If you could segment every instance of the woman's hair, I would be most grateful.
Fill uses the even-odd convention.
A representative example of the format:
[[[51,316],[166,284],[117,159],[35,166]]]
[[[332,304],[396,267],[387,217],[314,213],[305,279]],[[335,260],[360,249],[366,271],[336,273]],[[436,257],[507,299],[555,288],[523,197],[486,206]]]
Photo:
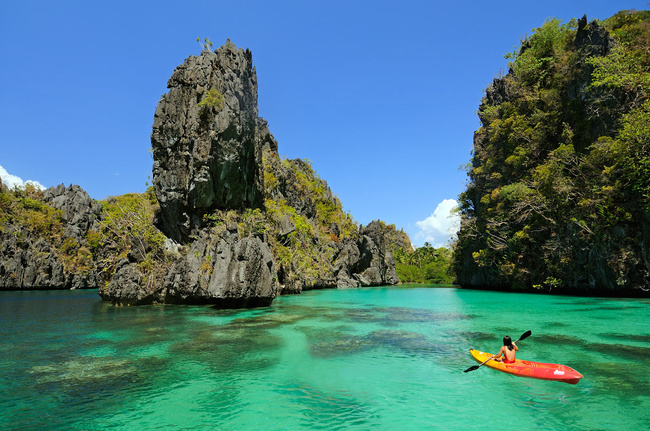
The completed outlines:
[[[512,341],[510,336],[505,336],[503,339],[503,345],[507,347],[508,347],[509,350],[513,350]]]

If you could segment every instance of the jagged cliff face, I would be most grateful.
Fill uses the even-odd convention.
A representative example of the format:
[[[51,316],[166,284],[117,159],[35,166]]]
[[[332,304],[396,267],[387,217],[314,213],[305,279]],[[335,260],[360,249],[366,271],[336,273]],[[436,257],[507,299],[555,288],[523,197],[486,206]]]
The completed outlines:
[[[125,297],[135,298],[131,302],[216,302],[226,306],[266,305],[280,292],[297,293],[308,288],[349,287],[398,283],[394,261],[381,240],[380,225],[372,225],[362,231],[351,221],[326,220],[324,214],[342,213],[342,209],[324,181],[318,179],[309,166],[300,160],[282,162],[277,153],[278,145],[264,120],[258,116],[256,74],[250,51],[243,51],[229,41],[214,52],[203,51],[199,57],[191,56],[173,72],[168,84],[169,92],[162,97],[155,114],[152,136],[154,155],[154,187],[160,206],[159,227],[165,235],[184,246],[164,278],[165,290],[150,295],[137,289],[114,296],[109,288],[104,296],[116,303]],[[264,187],[265,176],[274,183]]]
[[[53,189],[34,200],[29,197],[0,199],[0,212],[6,207],[18,208],[25,225],[3,224],[0,216],[0,238],[4,238],[0,252],[0,288],[61,287],[96,287],[103,300],[119,305],[163,303],[210,304],[226,308],[266,306],[280,293],[298,293],[307,289],[381,285],[398,283],[386,225],[377,221],[363,228],[355,224],[328,187],[313,171],[309,163],[301,160],[281,160],[277,153],[278,146],[265,120],[258,116],[256,75],[250,51],[239,49],[229,41],[214,52],[205,51],[184,61],[173,73],[169,81],[169,92],[161,98],[155,113],[151,138],[154,158],[153,191],[112,197],[97,205],[77,186]],[[55,227],[42,224],[43,215],[53,214],[58,221]]]
[[[168,83],[169,92],[162,97],[156,109],[151,137],[154,161],[153,182],[161,210],[161,229],[167,236],[181,243],[186,243],[192,230],[201,227],[204,215],[218,209],[231,209],[258,208],[263,206],[263,183],[260,175],[261,155],[256,146],[258,129],[257,80],[251,52],[239,49],[229,41],[214,52],[204,50],[200,56],[191,56],[174,71]],[[223,95],[223,100],[213,105],[198,106],[208,95],[211,90]]]
[[[601,23],[581,18],[576,25],[561,25],[555,20],[548,21],[523,43],[507,75],[493,81],[479,109],[481,128],[476,131],[469,186],[461,196],[462,222],[455,254],[456,281],[464,286],[506,289],[535,289],[543,291],[624,295],[647,295],[650,263],[649,244],[650,220],[648,160],[648,143],[650,118],[648,54],[650,12],[622,12]]]
[[[160,229],[170,238],[184,246],[187,251],[177,258],[165,277],[166,290],[153,295],[154,301],[169,302],[218,302],[229,306],[269,304],[278,292],[297,293],[305,289],[331,287],[351,287],[398,283],[394,262],[382,239],[382,224],[374,223],[361,230],[350,220],[332,220],[333,213],[342,213],[342,209],[324,181],[320,180],[305,162],[298,160],[282,162],[277,153],[278,145],[264,120],[258,116],[256,75],[250,51],[243,51],[229,41],[213,53],[204,50],[199,57],[191,56],[173,72],[168,85],[169,91],[161,100],[156,111],[152,135],[154,154],[154,187],[160,206]],[[136,302],[147,301],[141,292],[106,296],[115,302],[126,296],[137,298]],[[216,92],[224,98],[211,105],[205,101]],[[265,175],[272,184],[264,186]]]
[[[273,250],[282,291],[290,293],[316,288],[342,288],[394,284],[398,283],[390,240],[390,227],[379,221],[373,221],[367,226],[358,227],[343,210],[341,204],[332,192],[326,182],[317,176],[308,162],[300,159],[281,160],[271,147],[264,150],[264,166],[267,218],[270,227],[267,237]]]

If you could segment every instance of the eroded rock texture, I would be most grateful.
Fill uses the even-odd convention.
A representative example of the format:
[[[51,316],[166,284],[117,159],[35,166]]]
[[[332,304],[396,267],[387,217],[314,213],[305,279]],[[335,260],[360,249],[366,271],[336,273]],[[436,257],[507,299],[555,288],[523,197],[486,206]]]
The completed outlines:
[[[61,185],[47,189],[43,194],[43,202],[57,210],[50,216],[54,219],[49,226],[56,226],[57,232],[45,231],[28,219],[25,224],[16,222],[6,225],[0,232],[0,290],[35,289],[62,289],[93,288],[97,287],[97,278],[90,258],[86,261],[79,259],[79,255],[85,251],[79,248],[85,242],[85,238],[89,230],[97,230],[97,219],[101,211],[101,206],[91,199],[86,192],[76,185],[67,186]]]
[[[310,249],[305,253],[295,253],[282,264],[278,248],[290,242],[290,237],[295,231],[294,219],[301,218],[303,230],[318,231],[317,202],[334,205],[335,198],[324,181],[316,188],[325,195],[316,197],[306,184],[320,184],[307,164],[299,160],[283,163],[277,154],[278,146],[265,120],[258,116],[256,73],[250,51],[238,48],[229,41],[214,52],[203,51],[200,56],[191,56],[174,71],[168,83],[169,92],[162,97],[156,110],[151,138],[154,159],[153,184],[160,208],[157,225],[167,237],[168,254],[172,258],[163,274],[144,276],[138,269],[139,262],[124,260],[116,269],[114,278],[99,291],[104,299],[119,304],[174,303],[207,303],[229,308],[261,306],[269,305],[278,293],[298,293],[304,289],[330,287],[353,287],[396,283],[395,263],[382,240],[380,225],[373,224],[338,242],[338,226],[331,226],[332,240],[314,233],[297,241],[295,246]],[[273,199],[275,207],[287,211],[277,225],[266,212],[265,198]],[[268,155],[268,174],[277,180],[273,190],[265,190],[263,153]]]
[[[154,158],[153,183],[161,208],[161,229],[168,236],[178,242],[185,243],[193,230],[201,226],[204,215],[216,209],[232,209],[257,208],[263,206],[263,185],[260,175],[261,155],[256,146],[258,123],[257,80],[251,52],[239,49],[229,41],[215,52],[203,51],[200,56],[191,56],[174,71],[168,83],[169,92],[162,97],[156,110],[151,138]],[[199,106],[211,90],[223,95],[223,101]]]

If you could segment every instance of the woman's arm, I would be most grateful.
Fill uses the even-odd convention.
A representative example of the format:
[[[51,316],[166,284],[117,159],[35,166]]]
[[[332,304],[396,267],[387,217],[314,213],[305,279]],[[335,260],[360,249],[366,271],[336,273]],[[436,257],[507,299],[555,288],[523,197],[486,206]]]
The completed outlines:
[[[512,344],[514,348],[515,351],[518,351],[519,350],[514,341],[513,340]]]

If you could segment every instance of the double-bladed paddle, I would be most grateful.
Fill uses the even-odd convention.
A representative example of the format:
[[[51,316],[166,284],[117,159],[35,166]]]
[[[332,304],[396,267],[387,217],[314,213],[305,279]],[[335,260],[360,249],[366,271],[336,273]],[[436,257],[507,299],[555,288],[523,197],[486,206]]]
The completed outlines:
[[[496,354],[491,357],[482,363],[481,364],[470,367],[468,369],[464,370],[465,373],[476,370],[497,356],[499,354]],[[529,330],[524,333],[523,333],[519,339],[514,342],[516,343],[525,339],[531,335],[533,333]]]

